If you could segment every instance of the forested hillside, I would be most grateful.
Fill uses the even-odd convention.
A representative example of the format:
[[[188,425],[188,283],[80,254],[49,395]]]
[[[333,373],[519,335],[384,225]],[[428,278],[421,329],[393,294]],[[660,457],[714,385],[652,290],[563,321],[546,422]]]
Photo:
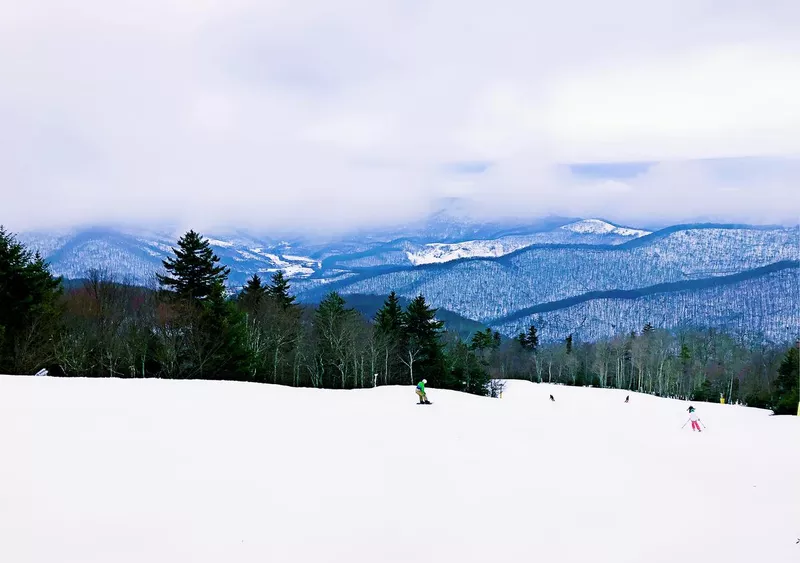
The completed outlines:
[[[503,334],[514,334],[532,324],[540,326],[544,340],[561,339],[572,333],[585,342],[635,330],[649,322],[661,328],[672,330],[702,327],[713,327],[755,341],[766,340],[780,342],[798,336],[800,324],[800,262],[787,261],[754,270],[710,280],[706,279],[674,283],[628,291],[616,290],[586,294],[561,301],[532,307],[488,323]]]
[[[379,300],[393,291],[406,300],[425,294],[431,305],[483,324],[490,323],[506,335],[515,329],[514,320],[533,314],[544,325],[543,338],[559,338],[572,331],[588,339],[613,334],[623,326],[635,326],[648,319],[663,319],[664,328],[682,325],[724,328],[750,338],[788,339],[794,335],[787,327],[795,325],[800,312],[792,297],[798,293],[796,277],[766,278],[766,274],[800,259],[800,230],[796,227],[755,227],[743,225],[680,225],[653,232],[621,227],[597,219],[539,226],[475,230],[496,238],[426,243],[425,236],[433,236],[443,225],[430,230],[419,224],[404,231],[358,236],[326,243],[258,237],[237,233],[209,237],[209,245],[231,270],[226,279],[227,292],[236,292],[254,273],[267,278],[279,270],[292,281],[293,292],[302,303],[317,304],[332,290],[344,295],[370,295]],[[85,278],[89,269],[113,271],[116,280],[153,287],[163,259],[171,255],[174,240],[164,233],[126,230],[92,229],[71,234],[27,235],[21,239],[42,252],[56,273],[68,279]],[[772,295],[769,307],[753,311],[752,294]],[[658,292],[661,296],[624,303],[617,298],[631,291],[639,298]],[[701,305],[714,285],[720,286],[713,295],[719,311]],[[750,283],[742,284],[734,276],[745,275]],[[404,232],[408,238],[383,240]]]
[[[498,259],[462,260],[447,264],[400,268],[387,272],[364,271],[356,275],[349,274],[341,281],[321,285],[310,281],[300,283],[300,298],[311,299],[332,289],[344,294],[352,293],[381,295],[393,290],[406,297],[423,294],[435,305],[483,322],[490,322],[528,308],[597,291],[628,290],[690,280],[713,279],[764,267],[786,260],[799,260],[798,229],[708,228],[686,228],[648,236],[617,247],[536,246]],[[726,305],[735,308],[744,300],[729,289],[719,295],[734,300]],[[702,317],[693,314],[692,319],[704,322]],[[754,322],[751,328],[757,332],[761,328]]]

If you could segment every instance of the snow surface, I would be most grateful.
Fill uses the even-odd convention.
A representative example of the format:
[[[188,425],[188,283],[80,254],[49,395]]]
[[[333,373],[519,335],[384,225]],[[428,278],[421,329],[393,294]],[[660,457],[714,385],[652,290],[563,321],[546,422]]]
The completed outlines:
[[[685,426],[687,403],[631,393],[631,404],[622,403],[627,392],[510,382],[502,399],[490,399],[430,389],[431,406],[418,406],[412,386],[353,391],[328,391],[249,384],[193,381],[82,379],[0,376],[0,560],[17,563],[202,562],[437,562],[715,562],[800,562],[800,418],[771,416],[763,410],[701,403],[696,405],[707,430],[698,435]]]
[[[213,246],[225,248],[229,248],[234,247],[234,243],[231,242],[213,238],[208,238],[207,241],[211,246]]]
[[[496,258],[534,245],[585,244],[617,245],[650,234],[648,231],[619,227],[597,219],[588,219],[562,226],[550,231],[525,235],[511,235],[493,239],[484,239],[450,243],[429,243],[406,252],[407,260],[414,265],[442,263],[465,258]]]
[[[421,250],[414,252],[409,251],[405,253],[409,262],[415,266],[425,264],[442,263],[465,258],[494,257],[499,257],[535,243],[527,239],[519,240],[523,237],[518,237],[514,240],[502,240],[504,239],[466,241],[458,243],[428,243]]]
[[[635,238],[651,234],[649,231],[620,227],[598,219],[587,219],[559,227],[562,229],[577,233],[586,234],[612,234]]]

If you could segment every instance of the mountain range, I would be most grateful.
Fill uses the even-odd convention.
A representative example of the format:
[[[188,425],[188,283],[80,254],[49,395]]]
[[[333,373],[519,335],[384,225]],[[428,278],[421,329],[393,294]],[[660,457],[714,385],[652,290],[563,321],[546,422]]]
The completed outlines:
[[[665,328],[719,328],[748,337],[782,342],[800,335],[800,233],[798,227],[719,224],[687,224],[652,230],[617,225],[605,220],[551,217],[534,221],[479,222],[441,211],[425,221],[377,232],[361,232],[325,241],[312,241],[299,237],[277,238],[241,232],[204,233],[221,261],[231,268],[230,283],[233,291],[255,272],[265,277],[281,269],[291,280],[299,301],[317,302],[332,289],[372,306],[393,290],[406,299],[423,293],[429,302],[454,318],[470,319],[510,336],[535,323],[545,341],[570,335],[585,341],[640,329],[647,322]],[[82,279],[91,268],[108,269],[121,281],[150,285],[180,234],[166,231],[94,227],[57,232],[21,232],[18,238],[49,260],[54,273],[69,279]]]

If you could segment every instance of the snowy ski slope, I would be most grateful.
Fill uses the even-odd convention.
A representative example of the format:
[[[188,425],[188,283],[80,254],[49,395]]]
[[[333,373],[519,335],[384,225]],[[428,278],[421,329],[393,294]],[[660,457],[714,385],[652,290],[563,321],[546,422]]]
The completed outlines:
[[[417,406],[411,386],[354,391],[328,391],[225,382],[0,377],[0,561],[17,563],[334,562],[367,563],[609,562],[790,563],[800,559],[800,419],[734,406],[696,404],[707,431],[695,435],[685,426],[687,403],[634,394],[624,405],[625,392],[510,382],[502,399],[490,399],[430,389],[433,406]]]

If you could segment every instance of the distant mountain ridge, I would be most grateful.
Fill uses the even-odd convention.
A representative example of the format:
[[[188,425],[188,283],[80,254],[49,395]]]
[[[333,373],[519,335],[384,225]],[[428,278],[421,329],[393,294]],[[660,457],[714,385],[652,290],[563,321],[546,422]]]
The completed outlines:
[[[800,257],[800,230],[796,227],[705,224],[677,225],[654,231],[619,225],[600,219],[550,218],[527,222],[476,222],[437,213],[426,223],[312,243],[299,238],[278,239],[237,232],[226,234],[204,233],[223,262],[231,268],[230,287],[240,287],[254,272],[264,276],[282,269],[291,279],[300,301],[317,302],[330,290],[356,296],[365,304],[394,290],[407,299],[422,292],[432,304],[479,323],[489,324],[510,336],[520,323],[535,318],[555,328],[554,312],[567,312],[603,303],[613,317],[623,294],[632,302],[653,302],[653,296],[710,294],[711,289],[727,287],[714,295],[737,303],[736,287],[752,289],[763,283],[763,291],[775,295],[777,283],[790,294],[781,317],[788,323],[786,330],[770,329],[770,338],[791,338],[798,335],[789,325],[800,326],[800,300],[796,274]],[[149,285],[176,242],[171,234],[150,230],[96,228],[57,233],[21,233],[20,240],[43,253],[57,275],[81,279],[91,267],[113,271],[118,279]],[[570,326],[564,313],[559,330],[550,330],[554,339],[572,332],[580,333],[580,326]],[[764,319],[741,324],[742,333],[763,334]],[[585,336],[604,334],[602,329],[594,326]],[[722,324],[721,316],[715,313],[708,322]],[[693,322],[703,325],[702,314],[693,314]],[[609,327],[615,323],[604,321],[599,324]]]

